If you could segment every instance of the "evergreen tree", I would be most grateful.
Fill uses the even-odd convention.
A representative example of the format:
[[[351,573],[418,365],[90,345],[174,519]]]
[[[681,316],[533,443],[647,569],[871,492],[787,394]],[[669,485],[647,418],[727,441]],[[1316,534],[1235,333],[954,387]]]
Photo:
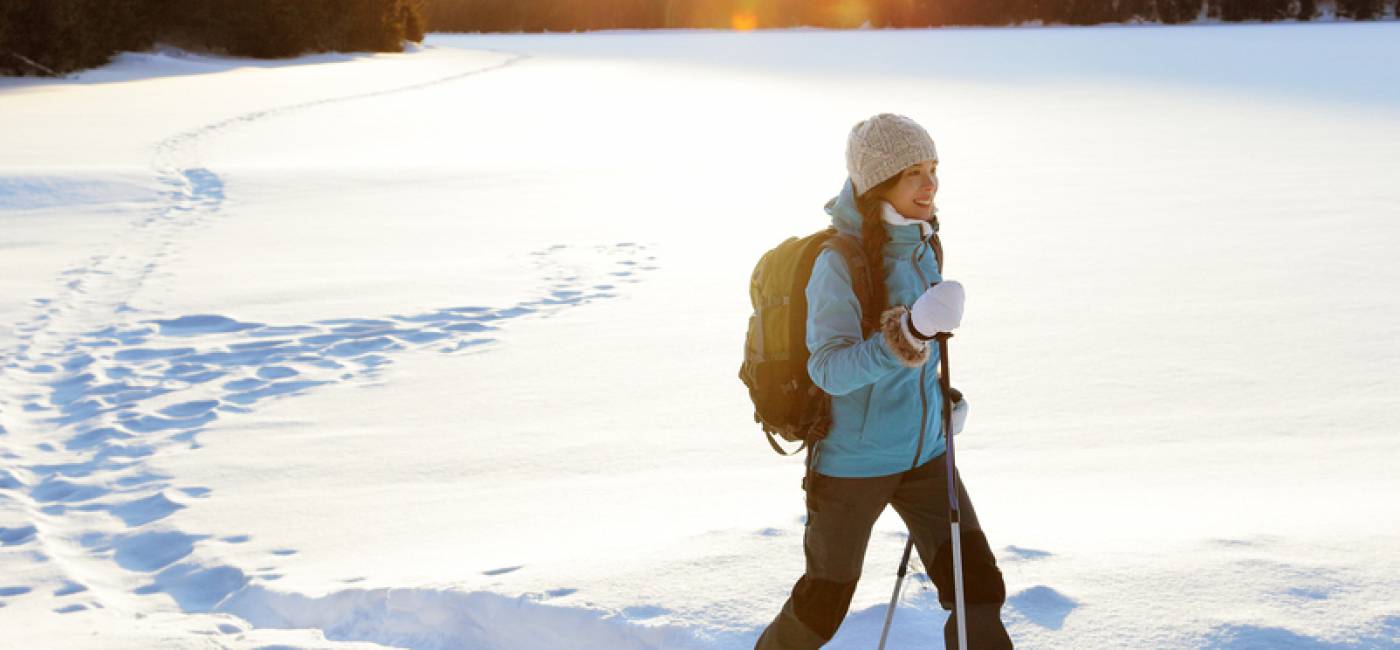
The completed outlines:
[[[1383,12],[1382,0],[1337,0],[1337,10],[1338,16],[1358,20],[1372,20],[1379,17]]]
[[[58,74],[106,63],[114,52],[114,33],[92,17],[94,13],[106,13],[96,0],[5,0],[5,48],[0,57],[0,69],[9,74]]]
[[[1110,20],[1117,22],[1156,21],[1155,7],[1151,0],[1120,0],[1111,16]]]
[[[13,8],[12,3],[0,3],[0,74],[12,74],[10,66],[19,64],[14,60],[8,36],[11,19],[10,14]]]
[[[1159,19],[1164,23],[1171,24],[1193,21],[1198,17],[1203,6],[1201,0],[1157,0],[1156,5]]]
[[[1290,17],[1290,2],[1286,0],[1218,0],[1220,9],[1220,17],[1227,21],[1259,20],[1272,21]]]
[[[422,15],[421,3],[414,1],[404,3],[401,7],[401,14],[400,19],[405,37],[408,41],[421,42],[425,36],[424,22]]]

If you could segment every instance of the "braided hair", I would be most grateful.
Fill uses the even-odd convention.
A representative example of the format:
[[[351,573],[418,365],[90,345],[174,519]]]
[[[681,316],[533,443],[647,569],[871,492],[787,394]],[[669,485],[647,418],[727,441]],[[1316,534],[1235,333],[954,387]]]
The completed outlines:
[[[870,269],[871,282],[873,286],[874,294],[871,298],[877,314],[883,313],[889,307],[883,260],[883,247],[889,240],[889,235],[884,227],[882,202],[886,193],[899,182],[900,175],[896,174],[856,196],[856,206],[862,217],[861,238]]]

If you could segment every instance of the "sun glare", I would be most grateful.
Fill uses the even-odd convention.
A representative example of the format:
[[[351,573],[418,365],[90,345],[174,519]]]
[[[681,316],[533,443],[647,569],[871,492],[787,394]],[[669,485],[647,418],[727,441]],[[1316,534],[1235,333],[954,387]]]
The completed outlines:
[[[757,16],[753,12],[741,11],[733,14],[731,20],[731,28],[737,31],[751,31],[757,28],[758,22]]]
[[[838,24],[849,27],[858,27],[869,22],[871,13],[869,4],[863,0],[842,0],[833,7],[834,16],[833,17]]]

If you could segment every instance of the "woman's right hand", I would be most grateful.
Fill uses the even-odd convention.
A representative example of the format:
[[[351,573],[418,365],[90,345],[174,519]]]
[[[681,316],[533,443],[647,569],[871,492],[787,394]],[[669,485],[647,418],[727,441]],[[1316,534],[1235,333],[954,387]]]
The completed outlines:
[[[932,338],[936,333],[951,331],[959,326],[962,318],[965,299],[965,292],[962,284],[954,280],[944,280],[927,289],[915,302],[910,309],[911,326],[925,338]]]

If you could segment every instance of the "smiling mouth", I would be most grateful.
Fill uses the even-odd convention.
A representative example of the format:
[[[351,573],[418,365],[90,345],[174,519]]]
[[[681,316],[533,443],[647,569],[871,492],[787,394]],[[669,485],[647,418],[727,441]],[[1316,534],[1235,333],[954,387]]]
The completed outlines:
[[[914,199],[914,203],[922,207],[930,207],[932,204],[932,199],[930,198],[928,199]]]

